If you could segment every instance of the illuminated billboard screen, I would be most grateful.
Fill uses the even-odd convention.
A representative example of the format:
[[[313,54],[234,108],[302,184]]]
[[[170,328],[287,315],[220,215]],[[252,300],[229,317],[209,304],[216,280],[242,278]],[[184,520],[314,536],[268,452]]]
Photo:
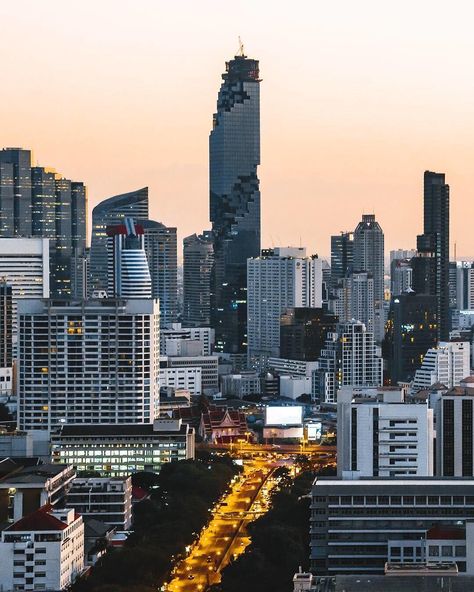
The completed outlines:
[[[309,441],[317,441],[321,439],[322,431],[322,425],[319,421],[315,423],[309,423],[306,425],[307,433],[307,437]]]
[[[303,406],[266,406],[265,411],[265,425],[268,426],[291,425],[298,425],[302,423],[303,413]]]

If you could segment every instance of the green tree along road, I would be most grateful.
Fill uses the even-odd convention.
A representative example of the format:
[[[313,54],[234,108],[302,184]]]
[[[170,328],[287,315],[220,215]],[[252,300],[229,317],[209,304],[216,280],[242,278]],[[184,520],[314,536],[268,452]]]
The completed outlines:
[[[232,478],[240,470],[229,457],[221,457],[205,454],[197,461],[181,461],[164,465],[159,474],[149,479],[154,486],[150,498],[139,503],[134,507],[133,532],[122,549],[112,549],[96,564],[89,575],[78,580],[72,587],[72,592],[154,592],[167,580],[175,558],[184,553],[186,546],[191,544],[195,536],[209,520],[210,514],[209,510],[226,490]]]
[[[309,471],[302,473],[292,482],[286,479],[281,480],[282,487],[272,495],[272,507],[267,514],[260,518],[248,527],[252,542],[244,554],[224,569],[221,583],[211,588],[215,592],[287,592],[292,589],[292,579],[299,566],[309,569],[309,545],[310,499],[308,495],[315,474]]]

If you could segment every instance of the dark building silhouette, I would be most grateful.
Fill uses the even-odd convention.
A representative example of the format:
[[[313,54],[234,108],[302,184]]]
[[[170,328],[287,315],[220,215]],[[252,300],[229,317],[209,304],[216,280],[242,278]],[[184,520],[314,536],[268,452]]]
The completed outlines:
[[[354,245],[354,238],[352,232],[341,232],[340,234],[331,236],[331,286],[334,287],[344,278],[348,276],[353,271]]]
[[[75,295],[72,289],[72,278],[77,257],[84,254],[86,245],[87,200],[86,189],[82,182],[75,182],[65,178],[53,169],[31,166],[31,151],[19,148],[9,148],[0,150],[0,237],[40,237],[49,239],[50,247],[50,291],[52,297],[67,298]]]
[[[210,297],[211,277],[213,262],[213,239],[211,231],[204,231],[202,235],[194,234],[185,238],[183,242],[183,322],[185,326],[210,326]]]
[[[247,295],[247,258],[258,257],[260,250],[260,194],[257,168],[260,162],[260,90],[259,65],[257,60],[249,59],[243,53],[226,63],[226,71],[222,76],[223,81],[220,88],[209,141],[210,171],[210,215],[214,240],[214,260],[211,283],[211,321],[216,333],[216,350],[232,354],[240,354],[242,358],[246,351]]]
[[[315,361],[320,357],[321,351],[327,339],[328,333],[335,332],[338,320],[337,316],[326,312],[321,308],[286,308],[282,313],[280,319],[280,357],[287,359],[307,361]]]
[[[3,368],[12,367],[13,363],[13,328],[12,305],[12,286],[4,280],[0,280],[0,367]]]
[[[388,361],[388,377],[391,384],[395,385],[399,382],[407,382],[413,379],[416,370],[421,366],[424,356],[429,349],[436,346],[438,341],[437,302],[436,296],[425,294],[416,294],[413,290],[392,298],[387,325],[387,332],[384,345],[385,355]]]
[[[445,182],[445,174],[425,171],[424,176],[424,233],[417,237],[417,246],[418,256],[412,260],[413,270],[413,289],[419,293],[424,293],[437,296],[438,326],[438,340],[448,340],[450,327],[449,304],[449,186]]]

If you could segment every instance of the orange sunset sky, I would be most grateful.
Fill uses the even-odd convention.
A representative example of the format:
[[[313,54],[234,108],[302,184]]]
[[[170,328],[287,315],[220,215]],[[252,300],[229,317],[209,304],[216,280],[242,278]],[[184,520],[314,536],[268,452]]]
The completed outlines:
[[[149,185],[152,217],[178,229],[180,238],[208,227],[208,138],[224,63],[236,53],[240,34],[248,56],[260,60],[262,162],[259,170],[262,196],[262,246],[305,244],[312,253],[329,254],[329,236],[343,229],[353,229],[363,213],[375,212],[385,232],[386,249],[413,247],[422,227],[422,176],[425,169],[446,173],[451,189],[451,256],[456,241],[458,258],[474,255],[473,206],[474,174],[474,4],[468,1],[400,0],[395,3],[377,1],[261,0],[83,0],[79,3],[62,0],[6,0],[0,3],[1,96],[0,103],[0,146],[30,147],[40,165],[54,167],[66,176],[87,183],[90,208],[106,197]]]

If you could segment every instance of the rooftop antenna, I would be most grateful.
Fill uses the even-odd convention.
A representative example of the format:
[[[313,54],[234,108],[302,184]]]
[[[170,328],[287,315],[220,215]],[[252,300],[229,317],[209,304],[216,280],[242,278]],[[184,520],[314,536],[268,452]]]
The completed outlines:
[[[457,255],[456,250],[457,252],[457,245],[455,241],[454,244],[454,261],[458,260],[457,259]]]
[[[240,35],[238,38],[239,46],[238,55],[241,57],[245,57],[244,49],[244,45],[242,41]]]

